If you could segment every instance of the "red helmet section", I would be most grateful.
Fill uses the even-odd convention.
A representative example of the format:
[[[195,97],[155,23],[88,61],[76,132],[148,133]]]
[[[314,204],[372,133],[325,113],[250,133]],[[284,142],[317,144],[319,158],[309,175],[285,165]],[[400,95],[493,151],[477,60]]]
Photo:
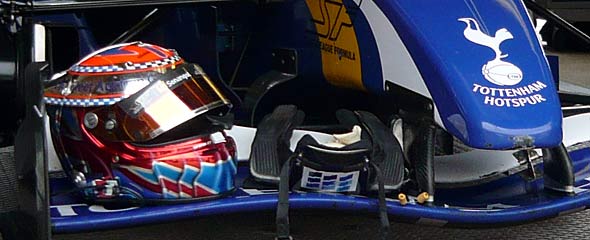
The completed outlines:
[[[183,61],[175,51],[170,50],[154,45],[141,43],[137,43],[114,45],[98,51],[98,53],[89,56],[70,68],[69,73],[79,75],[117,73],[125,73],[146,71],[169,67],[182,63]]]

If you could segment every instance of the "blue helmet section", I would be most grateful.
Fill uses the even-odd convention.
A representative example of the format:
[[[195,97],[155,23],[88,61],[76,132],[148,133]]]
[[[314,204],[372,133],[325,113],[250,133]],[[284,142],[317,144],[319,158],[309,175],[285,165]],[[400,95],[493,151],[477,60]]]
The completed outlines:
[[[489,149],[505,149],[517,147],[544,147],[555,146],[561,142],[561,113],[559,100],[548,64],[522,2],[514,0],[470,1],[451,0],[439,5],[428,0],[398,1],[389,0],[375,2],[395,27],[412,56],[425,82],[447,130],[470,146]]]

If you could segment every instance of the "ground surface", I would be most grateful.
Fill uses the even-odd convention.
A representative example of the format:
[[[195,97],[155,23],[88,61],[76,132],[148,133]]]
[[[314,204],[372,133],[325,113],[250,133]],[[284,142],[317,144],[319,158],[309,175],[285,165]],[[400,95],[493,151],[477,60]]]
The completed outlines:
[[[560,52],[548,52],[548,54],[558,55],[560,64],[560,77],[562,81],[566,81],[577,85],[586,87],[590,88],[590,53],[582,52],[570,52],[566,53]]]

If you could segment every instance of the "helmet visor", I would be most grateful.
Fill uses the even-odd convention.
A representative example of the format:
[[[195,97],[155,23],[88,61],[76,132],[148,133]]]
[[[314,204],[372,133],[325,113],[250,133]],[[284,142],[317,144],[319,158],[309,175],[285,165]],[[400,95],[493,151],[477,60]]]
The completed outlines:
[[[127,96],[122,96],[123,99],[111,105],[94,108],[86,112],[83,118],[83,124],[87,130],[99,138],[112,141],[128,141],[141,142],[151,140],[173,128],[195,117],[213,109],[227,111],[232,105],[226,96],[208,77],[197,64],[182,64],[154,76],[154,72],[150,72],[150,78],[141,90]],[[138,82],[137,77],[135,76],[133,82]],[[132,84],[126,85],[132,87],[138,87]],[[122,88],[120,94],[126,91]],[[97,95],[91,93],[87,95]]]
[[[230,102],[225,96],[204,73],[197,65],[190,65],[181,67],[174,72],[178,73],[174,77],[152,82],[142,90],[110,107],[104,107],[88,113],[84,118],[84,123],[87,128],[95,127],[89,130],[95,135],[113,141],[132,141],[139,142],[151,140],[173,128],[195,117],[215,108],[230,106]],[[98,120],[94,127],[94,119]]]

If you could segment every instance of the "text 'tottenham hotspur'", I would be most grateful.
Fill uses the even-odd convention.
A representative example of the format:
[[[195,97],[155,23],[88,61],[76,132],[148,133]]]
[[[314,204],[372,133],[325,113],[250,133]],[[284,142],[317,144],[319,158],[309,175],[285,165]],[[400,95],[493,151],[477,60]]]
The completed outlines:
[[[527,105],[534,105],[546,101],[546,100],[541,94],[537,93],[548,86],[538,80],[537,82],[522,87],[512,88],[497,88],[482,86],[477,84],[473,84],[473,92],[481,94],[485,96],[484,103],[488,105],[500,107],[523,107]]]

